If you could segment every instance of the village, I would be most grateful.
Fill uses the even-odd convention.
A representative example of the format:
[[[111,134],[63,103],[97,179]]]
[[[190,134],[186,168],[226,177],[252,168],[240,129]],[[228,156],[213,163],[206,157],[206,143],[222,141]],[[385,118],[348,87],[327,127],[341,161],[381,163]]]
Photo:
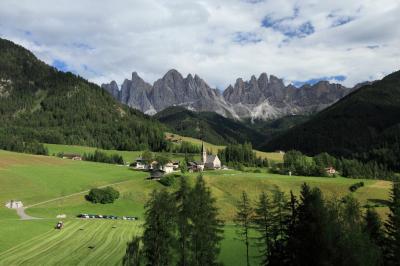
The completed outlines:
[[[186,164],[187,171],[191,173],[196,172],[201,172],[205,170],[216,170],[220,169],[227,170],[228,168],[222,165],[218,155],[212,155],[208,154],[203,141],[202,141],[201,153],[200,155],[201,159],[196,161],[187,161],[183,162],[176,160],[169,160],[164,162],[160,162],[152,158],[146,158],[142,155],[141,157],[136,158],[134,162],[129,165],[133,168],[137,170],[148,171],[150,174],[149,179],[153,180],[157,180],[161,179],[164,175],[180,171],[181,169],[182,163]]]

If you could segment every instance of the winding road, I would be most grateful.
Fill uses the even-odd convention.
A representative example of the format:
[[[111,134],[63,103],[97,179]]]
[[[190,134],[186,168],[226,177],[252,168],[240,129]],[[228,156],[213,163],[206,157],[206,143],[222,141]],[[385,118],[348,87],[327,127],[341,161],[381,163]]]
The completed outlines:
[[[41,219],[43,218],[34,217],[27,214],[25,212],[26,209],[32,207],[44,204],[51,202],[56,201],[67,198],[82,194],[88,193],[89,191],[90,190],[86,190],[84,191],[83,191],[64,196],[55,198],[48,200],[32,204],[24,207],[16,208],[17,215],[20,217],[20,220],[26,220]],[[113,186],[125,183],[132,181],[133,180],[124,180],[126,181],[115,182],[117,183],[112,183],[98,187],[96,188],[104,188],[108,186]]]

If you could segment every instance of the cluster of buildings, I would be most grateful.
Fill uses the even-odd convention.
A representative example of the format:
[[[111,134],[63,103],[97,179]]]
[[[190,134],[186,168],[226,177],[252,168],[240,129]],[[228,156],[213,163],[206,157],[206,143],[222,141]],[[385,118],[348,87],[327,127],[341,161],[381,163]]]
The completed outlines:
[[[171,173],[180,170],[180,161],[171,161],[161,166],[157,161],[150,161],[146,160],[139,156],[132,165],[136,169],[141,170],[145,170],[150,171],[150,179],[156,179],[160,178],[165,174]],[[201,161],[191,161],[187,162],[187,167],[189,172],[201,172],[205,170],[209,170],[220,169],[222,168],[221,162],[217,155],[208,155],[203,142],[202,144],[201,155]]]

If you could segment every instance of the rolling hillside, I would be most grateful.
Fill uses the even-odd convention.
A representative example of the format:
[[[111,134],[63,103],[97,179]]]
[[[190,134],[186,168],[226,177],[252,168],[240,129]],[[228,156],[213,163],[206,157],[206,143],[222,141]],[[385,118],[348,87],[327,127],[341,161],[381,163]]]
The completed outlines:
[[[19,221],[15,211],[0,205],[0,265],[28,264],[58,264],[62,261],[68,264],[77,264],[77,262],[90,262],[99,265],[114,265],[120,262],[124,253],[127,241],[136,234],[140,234],[145,202],[152,190],[164,188],[159,182],[146,180],[147,173],[134,171],[122,166],[80,161],[74,161],[57,158],[0,151],[0,202],[6,202],[11,199],[23,200],[25,206],[32,205],[26,211],[29,215],[46,219]],[[298,177],[269,174],[265,172],[259,173],[232,171],[205,171],[204,177],[214,197],[222,219],[226,220],[225,238],[222,242],[220,259],[226,265],[245,265],[243,244],[236,239],[235,228],[232,224],[236,204],[243,190],[247,191],[251,200],[255,200],[261,191],[269,193],[278,187],[287,193],[292,190],[297,196],[304,181],[313,186],[319,186],[327,197],[340,197],[349,193],[349,186],[359,181],[346,178]],[[374,204],[387,200],[391,183],[387,181],[373,180],[362,180],[366,185],[352,194],[363,204]],[[122,194],[114,204],[93,204],[85,200],[84,196],[87,189],[110,184]],[[139,222],[99,220],[79,220],[74,217],[80,213],[139,216]],[[60,231],[53,229],[58,214],[66,214],[65,229]],[[193,184],[197,174],[188,174],[188,181]],[[379,213],[384,214],[387,208],[380,204]],[[257,247],[251,247],[251,254],[257,255]],[[176,184],[166,189],[171,190],[178,188]],[[259,263],[254,261],[254,265]]]
[[[159,151],[165,147],[164,128],[159,122],[137,111],[119,103],[100,87],[83,79],[69,72],[60,72],[37,59],[32,53],[22,47],[4,39],[0,39],[0,147],[16,150],[23,141],[37,141],[46,143],[77,144],[111,149],[140,150],[148,148]]]
[[[233,143],[238,143],[251,142],[255,145],[264,139],[265,136],[257,131],[241,123],[241,122],[226,118],[216,113],[210,112],[196,112],[190,111],[182,107],[169,107],[158,113],[154,117],[169,127],[172,132],[182,135],[204,140],[213,144],[222,145]]]
[[[373,159],[374,155],[378,161],[386,163],[393,168],[399,169],[398,158],[399,160],[400,116],[400,71],[391,74],[381,80],[369,85],[363,87],[347,96],[335,104],[316,115],[308,121],[291,129],[287,132],[273,139],[263,146],[263,150],[267,150],[284,149],[284,150],[295,149],[302,151],[308,154],[315,154],[323,152],[327,152],[339,155],[350,155],[356,153],[362,153],[369,152],[368,156]],[[386,156],[390,156],[390,158],[382,158]]]

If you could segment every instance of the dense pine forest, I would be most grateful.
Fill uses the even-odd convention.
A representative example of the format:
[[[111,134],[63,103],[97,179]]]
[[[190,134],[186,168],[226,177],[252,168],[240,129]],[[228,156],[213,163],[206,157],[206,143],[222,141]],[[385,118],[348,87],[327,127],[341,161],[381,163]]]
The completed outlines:
[[[165,149],[166,145],[163,132],[164,128],[159,122],[137,111],[117,103],[110,95],[98,86],[71,73],[60,72],[40,61],[30,52],[22,47],[4,39],[0,39],[0,148],[22,151],[27,150],[26,143],[36,142],[85,145],[108,149],[133,150],[141,150],[145,149],[158,150]]]
[[[250,142],[255,145],[263,141],[266,136],[260,131],[255,130],[241,122],[226,118],[216,113],[208,112],[194,112],[181,107],[169,107],[155,115],[155,118],[167,125],[172,132],[182,135],[202,139],[213,144],[220,145],[224,145],[238,143]]]

